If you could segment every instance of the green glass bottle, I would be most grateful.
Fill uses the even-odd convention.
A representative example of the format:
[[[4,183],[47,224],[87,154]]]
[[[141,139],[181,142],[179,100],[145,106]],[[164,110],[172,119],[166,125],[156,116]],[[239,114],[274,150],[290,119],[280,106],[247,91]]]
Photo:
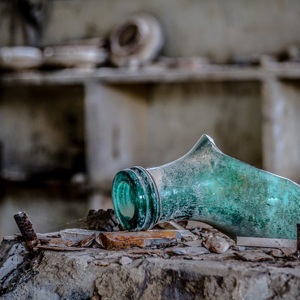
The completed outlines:
[[[198,220],[209,224],[233,237],[242,236],[296,239],[296,224],[300,222],[300,186],[292,181],[256,168],[226,155],[221,152],[209,136],[203,135],[194,147],[184,156],[168,164],[159,167],[147,169],[136,167],[120,171],[115,177],[113,183],[112,195],[114,207],[118,218],[122,226],[127,230],[146,230],[151,228],[157,223],[173,220]]]

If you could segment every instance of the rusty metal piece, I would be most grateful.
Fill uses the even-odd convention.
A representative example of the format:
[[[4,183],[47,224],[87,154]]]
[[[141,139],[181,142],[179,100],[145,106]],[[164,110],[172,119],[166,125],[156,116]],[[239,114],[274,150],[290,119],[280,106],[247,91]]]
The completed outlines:
[[[26,212],[19,212],[13,216],[21,233],[25,241],[26,245],[29,250],[36,250],[37,247],[40,243],[38,238],[33,228],[33,226]]]
[[[175,230],[148,230],[150,231],[130,232],[113,232],[101,233],[100,237],[103,247],[108,250],[117,250],[129,248],[134,247],[143,247],[141,248],[158,245],[169,242],[173,242],[182,237],[179,232]]]
[[[300,225],[298,222],[297,227],[297,250],[300,251]]]

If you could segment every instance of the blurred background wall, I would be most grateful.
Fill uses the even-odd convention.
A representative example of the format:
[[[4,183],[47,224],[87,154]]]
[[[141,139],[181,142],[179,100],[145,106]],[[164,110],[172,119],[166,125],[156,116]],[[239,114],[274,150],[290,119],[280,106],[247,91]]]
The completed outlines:
[[[221,0],[186,0],[143,1],[135,0],[129,1],[89,0],[85,1],[77,0],[48,0],[47,5],[46,22],[44,33],[39,42],[42,45],[57,43],[67,40],[98,36],[107,36],[115,25],[132,14],[143,12],[150,13],[157,17],[162,25],[166,40],[163,53],[168,56],[208,56],[214,61],[222,62],[234,55],[275,54],[286,49],[286,46],[300,42],[299,32],[297,22],[300,12],[300,3],[296,0],[269,0],[261,1],[257,0],[249,1],[230,0],[225,2]],[[0,27],[0,45],[7,45],[12,40],[8,15],[10,6],[15,1],[0,1],[1,12]],[[16,43],[23,43],[17,39]]]
[[[266,169],[300,182],[298,150],[293,150],[300,146],[299,128],[300,96],[298,79],[286,80],[251,78],[240,80],[193,80],[185,82],[149,82],[125,84],[117,83],[113,84],[101,83],[99,79],[91,77],[79,83],[32,84],[16,83],[6,85],[4,79],[0,86],[0,169],[2,176],[0,206],[0,237],[15,232],[12,216],[16,211],[26,209],[39,231],[57,230],[66,226],[73,227],[75,221],[84,217],[89,208],[111,207],[110,190],[113,175],[120,169],[134,165],[155,166],[172,161],[187,152],[204,132],[211,135],[220,149],[225,153],[240,159],[257,167]],[[40,47],[94,37],[107,38],[117,24],[131,15],[144,12],[154,15],[161,24],[164,35],[164,44],[161,55],[169,57],[205,57],[215,64],[246,63],[253,57],[272,55],[279,58],[292,46],[300,46],[299,26],[300,2],[296,0],[237,1],[207,0],[122,1],[96,0],[55,0],[43,1],[33,0],[27,2],[39,6],[40,31],[30,41]],[[18,17],[16,9],[18,1],[0,1],[0,46],[28,45],[29,41],[24,39],[24,26]],[[274,109],[273,101],[282,103]]]

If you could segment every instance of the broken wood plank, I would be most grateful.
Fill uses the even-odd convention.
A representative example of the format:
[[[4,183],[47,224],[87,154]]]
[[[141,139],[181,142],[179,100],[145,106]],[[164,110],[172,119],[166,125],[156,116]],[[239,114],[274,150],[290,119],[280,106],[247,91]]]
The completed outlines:
[[[281,247],[292,248],[297,248],[297,240],[287,239],[280,239],[264,238],[246,237],[242,237],[238,236],[237,238],[236,245],[239,246],[261,247],[270,247],[277,248]]]

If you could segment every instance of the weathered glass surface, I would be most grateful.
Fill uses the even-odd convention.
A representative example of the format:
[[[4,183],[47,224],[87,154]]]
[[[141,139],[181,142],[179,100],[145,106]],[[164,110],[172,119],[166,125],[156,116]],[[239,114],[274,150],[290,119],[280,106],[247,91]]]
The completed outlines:
[[[174,219],[179,220],[189,219],[205,222],[232,236],[243,236],[296,239],[296,224],[300,222],[300,186],[292,181],[258,169],[224,154],[220,151],[209,136],[203,135],[194,147],[187,154],[175,161],[165,165],[147,170],[140,167],[135,167],[121,171],[115,176],[112,193],[114,206],[121,225],[127,230],[145,230],[150,228],[156,223]]]

